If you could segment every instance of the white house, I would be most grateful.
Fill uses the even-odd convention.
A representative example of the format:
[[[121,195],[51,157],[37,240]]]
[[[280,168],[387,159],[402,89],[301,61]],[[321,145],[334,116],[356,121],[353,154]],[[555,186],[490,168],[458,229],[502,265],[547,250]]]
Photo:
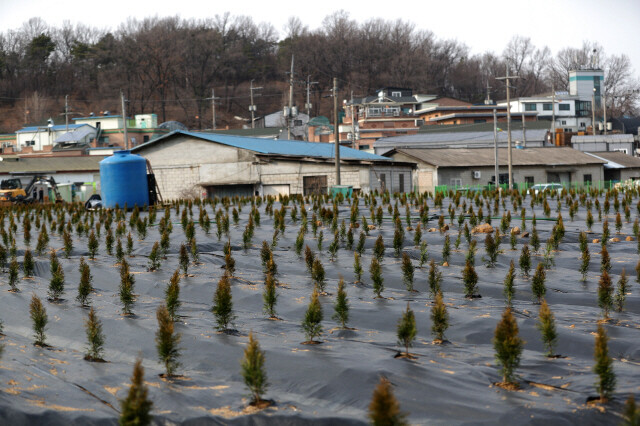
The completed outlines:
[[[33,147],[34,152],[35,151],[43,150],[45,146],[53,145],[55,141],[62,137],[65,133],[76,131],[80,129],[89,131],[94,128],[86,124],[71,124],[67,126],[63,125],[35,126],[22,128],[16,132],[16,149],[19,151],[26,147]]]
[[[555,128],[567,131],[586,131],[592,124],[592,101],[595,101],[596,115],[596,122],[598,122],[601,114],[597,111],[601,108],[601,95],[604,89],[603,85],[604,73],[602,69],[582,69],[569,71],[569,92],[560,92],[545,94],[529,97],[514,98],[510,101],[511,113],[516,114],[524,112],[538,112],[538,120],[547,120],[551,121],[555,110]],[[497,103],[499,105],[507,105],[506,101]]]

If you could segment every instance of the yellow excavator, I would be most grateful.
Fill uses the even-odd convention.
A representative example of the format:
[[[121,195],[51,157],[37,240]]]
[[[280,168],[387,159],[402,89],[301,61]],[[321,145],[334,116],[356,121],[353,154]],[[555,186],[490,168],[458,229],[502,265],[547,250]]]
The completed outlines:
[[[63,201],[54,178],[42,175],[35,175],[27,186],[24,189],[19,178],[14,178],[3,180],[0,184],[0,206],[6,206],[20,203],[25,204],[32,203],[38,201],[45,201],[34,194],[32,194],[34,187],[37,183],[48,183],[54,192],[56,203],[61,203]]]

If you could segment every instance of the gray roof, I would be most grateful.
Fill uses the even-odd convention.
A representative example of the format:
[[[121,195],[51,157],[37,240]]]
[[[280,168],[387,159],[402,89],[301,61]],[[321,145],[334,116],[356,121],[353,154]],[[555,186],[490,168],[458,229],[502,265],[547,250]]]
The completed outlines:
[[[493,131],[489,132],[453,132],[423,133],[383,138],[377,140],[374,144],[374,148],[393,147],[410,147],[414,148],[432,146],[435,148],[439,144],[444,147],[453,143],[465,144],[483,143],[494,144],[494,136]],[[526,129],[526,139],[529,141],[541,141],[545,140],[548,129]],[[523,141],[523,132],[520,130],[512,130],[512,141]],[[507,141],[507,131],[502,131],[498,133],[498,142],[503,143]]]
[[[471,149],[459,148],[448,148],[446,149],[397,149],[384,154],[391,157],[397,152],[409,156],[414,159],[437,167],[485,167],[494,165],[494,150],[490,148],[475,148]],[[512,149],[512,165],[517,166],[556,166],[571,165],[604,164],[606,161],[594,157],[569,147],[549,147],[543,148]],[[499,164],[507,164],[507,150],[501,149],[499,153]]]
[[[389,101],[401,104],[413,104],[418,103],[415,97],[411,96],[404,96],[396,97],[388,95],[384,96],[385,101],[381,102],[381,104],[385,104]],[[353,105],[364,104],[369,104],[374,103],[380,98],[377,96],[369,96],[361,98],[353,98]],[[351,101],[346,104],[351,104]]]
[[[99,162],[105,157],[101,156],[90,156],[48,157],[3,157],[3,161],[0,161],[0,174],[15,173],[38,173],[55,172],[59,173],[64,172],[78,172],[85,171],[95,172],[99,170]]]
[[[609,135],[577,135],[572,137],[572,143],[584,143],[603,142],[607,142],[609,143],[614,142],[626,142],[624,143],[634,142],[634,138],[632,134],[613,134]]]
[[[283,127],[268,127],[270,128],[239,129],[217,130],[207,130],[206,133],[211,133],[216,134],[227,135],[242,136],[246,137],[269,138],[274,139],[278,138],[281,133],[287,129]]]
[[[444,124],[440,125],[422,125],[417,133],[442,133],[465,132],[493,132],[493,121],[489,122],[483,123],[464,124],[448,125]],[[535,129],[542,129],[551,130],[551,121],[539,120],[537,121],[526,121],[526,127],[527,131]],[[522,123],[518,121],[512,121],[511,126],[512,130],[521,130],[522,126]],[[498,127],[506,131],[506,122],[498,122]]]
[[[629,155],[622,152],[616,152],[611,151],[607,152],[585,153],[599,159],[607,160],[606,168],[614,168],[618,169],[627,168],[640,168],[640,158]]]
[[[79,127],[74,130],[63,134],[54,141],[54,143],[69,142],[75,142],[82,141],[85,137],[90,136],[95,137],[97,130],[93,127],[88,125],[84,125]]]

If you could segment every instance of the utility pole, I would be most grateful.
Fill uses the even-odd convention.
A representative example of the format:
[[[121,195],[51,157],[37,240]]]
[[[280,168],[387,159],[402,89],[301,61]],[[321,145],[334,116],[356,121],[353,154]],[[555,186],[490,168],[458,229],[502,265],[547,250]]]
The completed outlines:
[[[333,82],[334,111],[334,130],[335,152],[335,158],[336,180],[336,185],[341,185],[340,170],[340,147],[339,136],[338,113],[338,79],[334,77]]]
[[[68,119],[69,112],[68,109],[68,95],[65,95],[65,132],[68,132],[68,124],[69,126]]]
[[[124,92],[123,94],[122,90],[120,91],[121,99],[122,115],[123,123],[124,145],[125,150],[129,150],[128,132],[127,129],[126,110]]]
[[[290,79],[289,83],[290,87],[289,96],[289,113],[287,119],[288,139],[291,140],[291,128],[293,112],[293,95],[294,73],[294,55],[292,55],[291,62]]]
[[[494,146],[495,168],[495,181],[496,189],[500,190],[499,189],[499,171],[498,148],[497,125],[497,113],[495,107],[493,110],[493,116],[494,138]]]
[[[310,79],[310,75],[308,75],[306,86],[306,99],[307,101],[305,105],[306,112],[309,117],[310,117],[310,111],[312,107],[312,105],[310,102],[310,87],[319,83],[317,82],[311,82]]]
[[[526,129],[525,118],[525,114],[523,110],[522,113],[522,125],[523,143],[523,147],[526,147]]]
[[[593,90],[592,99],[592,135],[595,136],[595,92],[596,90],[594,86]]]
[[[607,124],[606,105],[606,95],[603,89],[602,93],[602,97],[603,115],[603,127],[604,135],[607,135]]]
[[[259,90],[263,88],[264,87],[253,87],[253,80],[254,82],[253,78],[250,83],[250,100],[251,104],[249,108],[251,113],[251,128],[254,129],[255,127],[255,116],[254,116],[256,109],[256,105],[254,104],[253,95],[254,90]]]
[[[555,103],[556,105],[555,96],[555,88],[553,84],[552,85],[552,125],[551,129],[552,135],[551,133],[552,139],[552,145],[555,145]]]
[[[212,129],[215,130],[216,130],[216,120],[215,97],[215,91],[213,87],[212,89],[211,101],[212,105]]]
[[[507,63],[506,70],[506,77],[497,77],[496,80],[505,80],[506,84],[507,106],[507,123],[508,163],[509,185],[510,192],[513,188],[512,160],[512,149],[511,126],[511,121],[510,88],[510,80],[519,78],[519,76],[509,76],[509,66]]]

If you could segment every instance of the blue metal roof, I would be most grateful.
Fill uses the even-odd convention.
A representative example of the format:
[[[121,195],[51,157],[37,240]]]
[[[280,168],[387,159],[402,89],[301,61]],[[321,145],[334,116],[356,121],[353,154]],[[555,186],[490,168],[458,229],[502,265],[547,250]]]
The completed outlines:
[[[17,133],[29,133],[36,132],[49,129],[47,125],[43,126],[37,126],[25,127],[15,132]],[[51,131],[64,131],[67,127],[66,125],[55,125],[51,127]],[[90,126],[87,124],[69,124],[68,128],[72,130],[84,126]]]
[[[177,130],[134,148],[132,151],[137,151],[174,135],[184,135],[212,142],[265,154],[315,157],[334,158],[335,148],[334,144],[330,143],[309,142],[292,140],[275,140],[208,133],[183,131]],[[340,149],[340,159],[370,160],[383,161],[390,161],[390,158],[381,156],[350,148],[341,146]]]

